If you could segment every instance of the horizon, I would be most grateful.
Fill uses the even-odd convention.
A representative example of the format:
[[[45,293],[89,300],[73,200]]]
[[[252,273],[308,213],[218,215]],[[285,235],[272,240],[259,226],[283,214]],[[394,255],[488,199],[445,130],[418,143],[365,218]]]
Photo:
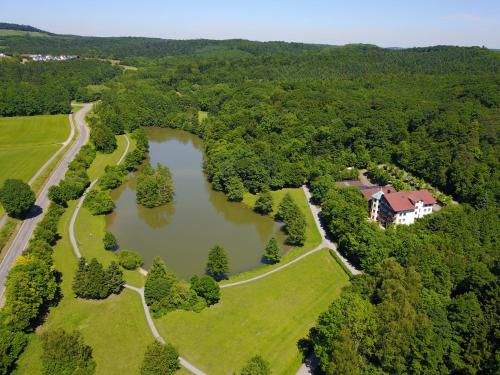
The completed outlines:
[[[19,4],[12,3],[0,5],[0,13],[5,22],[32,26],[51,33],[101,37],[140,37],[183,40],[198,39],[224,40],[231,39],[241,39],[264,42],[277,41],[316,44],[338,45],[353,44],[371,44],[386,48],[405,48],[441,45],[466,46],[485,46],[491,49],[500,49],[500,5],[489,1],[443,1],[436,4],[429,0],[403,6],[392,0],[376,4],[359,0],[344,5],[321,0],[312,1],[305,4],[299,0],[286,2],[279,0],[268,3],[258,0],[250,4],[234,4],[226,0],[209,4],[196,0],[181,4],[172,4],[151,0],[139,7],[130,0],[119,1],[113,0],[102,4],[94,0],[68,4],[58,0],[45,4],[29,0]]]

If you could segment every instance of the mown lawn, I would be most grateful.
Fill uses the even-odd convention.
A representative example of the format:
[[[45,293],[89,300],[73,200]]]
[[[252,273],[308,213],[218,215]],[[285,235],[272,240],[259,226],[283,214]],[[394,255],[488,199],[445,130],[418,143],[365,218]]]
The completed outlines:
[[[70,132],[70,127],[67,115],[44,115],[40,116],[0,117],[0,185],[6,178],[18,178],[27,182],[54,152],[61,147],[59,144],[66,140]]]
[[[331,256],[327,250],[322,250],[266,278],[244,285],[223,289],[220,303],[199,313],[180,311],[173,312],[156,321],[158,329],[164,338],[175,345],[183,357],[208,374],[231,374],[236,373],[252,355],[260,354],[271,363],[273,374],[294,374],[300,365],[301,359],[297,346],[297,341],[305,337],[317,318],[340,293],[341,289],[348,284],[348,278]]]
[[[83,335],[86,343],[92,347],[94,358],[97,364],[96,374],[138,374],[146,346],[154,340],[146,321],[139,295],[129,290],[123,290],[120,295],[114,295],[102,301],[76,299],[72,291],[71,284],[78,263],[69,240],[69,223],[77,202],[70,203],[59,224],[59,230],[62,237],[55,247],[54,257],[55,267],[62,275],[61,289],[63,297],[57,306],[51,309],[44,324],[38,328],[36,334],[31,337],[29,345],[19,360],[15,374],[40,374],[40,363],[41,346],[39,335],[44,331],[61,327],[67,330],[79,330]],[[82,239],[81,250],[83,255],[90,257],[95,256],[107,264],[115,255],[103,250],[101,240],[95,240],[96,231],[104,231],[103,217],[88,215],[87,210],[81,209],[75,228],[80,228],[80,232],[76,232],[77,239]],[[112,155],[98,155],[95,161],[96,165],[103,165],[103,159],[110,162],[118,160],[124,149],[125,143],[123,137],[120,137],[118,149]],[[142,283],[142,276],[136,270],[137,278],[137,283]],[[94,169],[96,174],[99,168],[96,166]]]

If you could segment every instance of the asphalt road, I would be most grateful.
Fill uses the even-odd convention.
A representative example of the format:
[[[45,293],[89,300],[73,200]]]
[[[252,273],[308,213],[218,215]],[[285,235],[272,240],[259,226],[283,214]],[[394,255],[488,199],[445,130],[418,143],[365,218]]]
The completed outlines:
[[[0,264],[0,299],[1,301],[5,288],[5,282],[9,271],[15,260],[23,251],[26,247],[32,235],[37,223],[42,219],[43,213],[47,208],[49,204],[48,191],[51,186],[57,184],[63,178],[68,166],[83,145],[87,144],[89,137],[89,132],[85,122],[85,116],[92,109],[92,104],[85,104],[83,108],[75,114],[75,118],[76,126],[79,133],[75,141],[61,159],[61,160],[43,187],[38,196],[35,205],[42,209],[42,214],[29,218],[24,220],[19,231],[10,246],[6,251],[6,255]]]

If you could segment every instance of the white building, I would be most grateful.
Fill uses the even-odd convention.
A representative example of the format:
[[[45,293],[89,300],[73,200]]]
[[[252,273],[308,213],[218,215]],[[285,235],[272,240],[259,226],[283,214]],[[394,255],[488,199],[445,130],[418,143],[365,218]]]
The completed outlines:
[[[424,190],[405,192],[406,191],[397,192],[391,187],[362,189],[361,191],[370,204],[370,219],[374,221],[378,221],[385,225],[392,223],[409,225],[414,223],[416,219],[432,213],[434,204],[436,204],[436,200],[428,190]]]

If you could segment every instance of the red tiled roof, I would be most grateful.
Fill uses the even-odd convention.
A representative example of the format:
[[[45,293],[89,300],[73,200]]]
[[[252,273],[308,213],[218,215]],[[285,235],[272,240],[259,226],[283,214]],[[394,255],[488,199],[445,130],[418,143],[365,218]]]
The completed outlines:
[[[409,193],[409,198],[415,201],[422,201],[427,205],[433,204],[437,203],[437,201],[428,190],[424,189],[416,191],[413,191]]]
[[[436,200],[428,190],[423,189],[423,190],[407,192],[399,192],[383,195],[391,207],[395,212],[410,210],[415,210],[415,203],[418,201],[422,201],[426,204],[435,204]]]
[[[389,186],[385,187],[377,187],[365,189],[362,189],[361,192],[368,201],[372,200],[372,195],[378,191],[382,191],[385,195],[395,193],[396,191],[392,186]]]
[[[395,212],[410,210],[414,210],[415,206],[410,200],[408,196],[408,192],[398,192],[394,193],[388,194],[383,195],[391,207]]]

